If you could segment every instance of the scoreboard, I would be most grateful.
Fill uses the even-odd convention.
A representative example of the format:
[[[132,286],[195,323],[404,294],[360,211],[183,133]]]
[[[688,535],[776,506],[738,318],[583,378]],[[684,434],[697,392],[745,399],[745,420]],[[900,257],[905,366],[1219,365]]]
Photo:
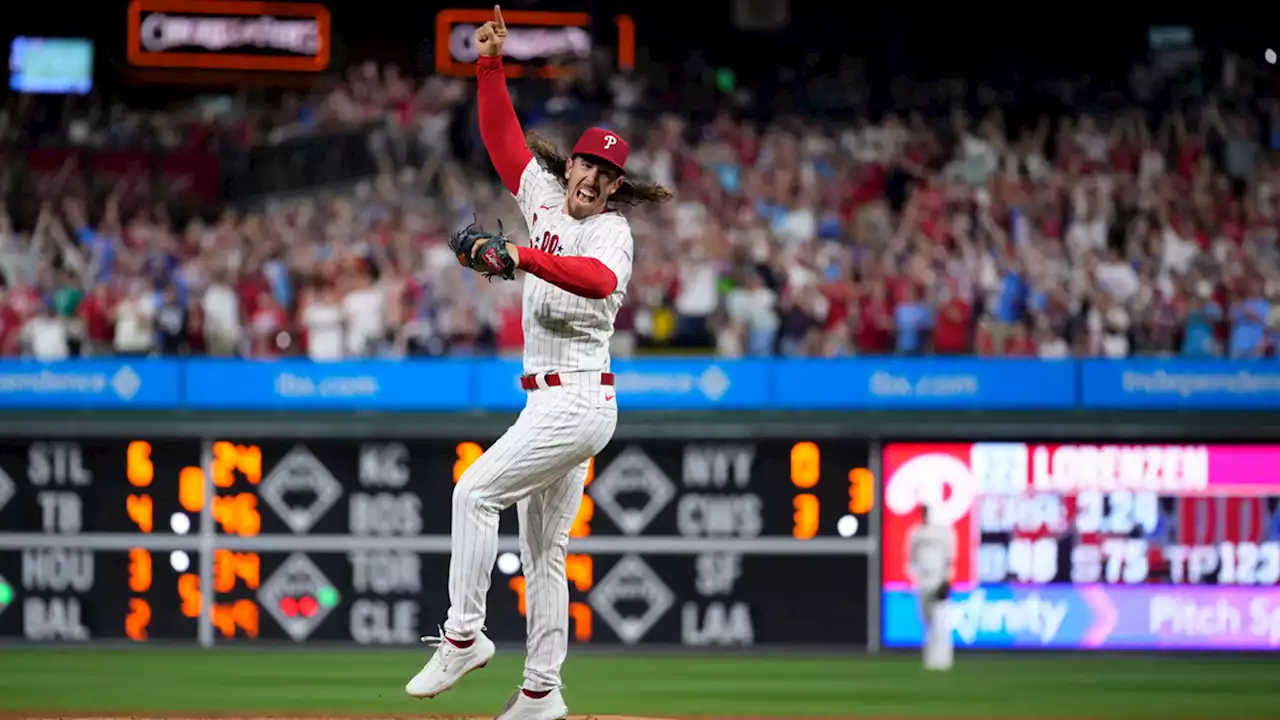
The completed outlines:
[[[0,637],[35,641],[166,640],[213,643],[336,641],[370,645],[414,643],[446,617],[451,495],[455,483],[494,437],[472,441],[223,438],[178,440],[123,437],[115,439],[56,438],[0,442]],[[867,644],[869,607],[877,600],[867,582],[876,545],[872,513],[878,493],[866,443],[798,440],[615,441],[592,462],[587,491],[573,525],[569,564],[571,636],[578,643],[655,643],[697,646],[769,644]],[[495,641],[524,642],[524,589],[514,508],[502,515],[500,549],[486,625]]]
[[[931,519],[955,529],[958,555],[949,617],[958,647],[1280,650],[1280,445],[973,443],[904,443],[883,447],[882,640],[886,646],[918,646],[921,634],[917,602],[906,572],[905,542],[925,503],[931,507]]]

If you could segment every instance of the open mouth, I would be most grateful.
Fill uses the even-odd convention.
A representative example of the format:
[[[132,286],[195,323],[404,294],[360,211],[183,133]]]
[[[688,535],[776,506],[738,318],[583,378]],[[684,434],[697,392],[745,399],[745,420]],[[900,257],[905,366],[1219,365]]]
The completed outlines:
[[[575,197],[580,201],[587,204],[590,204],[594,202],[598,196],[596,190],[593,188],[585,186],[580,186],[575,193]]]

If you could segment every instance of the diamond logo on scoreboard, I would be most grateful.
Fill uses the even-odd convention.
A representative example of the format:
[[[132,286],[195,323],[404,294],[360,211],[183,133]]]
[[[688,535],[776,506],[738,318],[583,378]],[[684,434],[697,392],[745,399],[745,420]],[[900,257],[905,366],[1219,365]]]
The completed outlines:
[[[306,533],[342,496],[342,486],[327,468],[304,445],[298,445],[282,458],[262,481],[259,491],[261,499],[274,510],[295,533]]]
[[[636,555],[626,555],[595,586],[587,600],[595,612],[618,636],[626,644],[638,643],[672,606],[675,600],[674,594],[649,566]],[[627,611],[640,605],[645,606],[644,611],[638,614]]]
[[[16,484],[8,474],[2,469],[0,469],[0,510],[2,510],[13,497],[16,492]]]
[[[260,606],[266,610],[295,642],[301,642],[307,639],[333,610],[339,602],[338,592],[311,559],[304,554],[294,553],[260,585],[257,595]]]
[[[658,466],[639,448],[632,446],[627,448],[604,469],[589,486],[590,495],[597,508],[601,509],[625,534],[634,535],[640,534],[676,494],[676,486]],[[646,498],[639,506],[622,502],[622,497],[642,496]]]

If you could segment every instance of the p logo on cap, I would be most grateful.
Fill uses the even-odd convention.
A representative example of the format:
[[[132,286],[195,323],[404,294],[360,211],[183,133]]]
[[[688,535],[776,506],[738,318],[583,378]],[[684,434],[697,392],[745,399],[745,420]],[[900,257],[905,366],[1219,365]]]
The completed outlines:
[[[586,130],[574,146],[572,155],[581,155],[592,156],[603,160],[625,171],[625,167],[629,154],[629,146],[621,136],[603,128],[595,127]]]

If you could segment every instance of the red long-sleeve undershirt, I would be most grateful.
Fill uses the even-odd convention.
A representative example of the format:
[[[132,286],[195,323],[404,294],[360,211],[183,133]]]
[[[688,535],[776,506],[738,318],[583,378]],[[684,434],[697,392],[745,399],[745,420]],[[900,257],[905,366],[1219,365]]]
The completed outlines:
[[[518,195],[522,176],[533,156],[526,144],[523,132],[507,89],[501,57],[481,57],[477,61],[479,123],[483,142],[500,179],[513,195]],[[617,276],[597,258],[579,256],[561,257],[529,247],[520,247],[519,252],[519,268],[570,293],[591,299],[607,298],[617,288]]]

